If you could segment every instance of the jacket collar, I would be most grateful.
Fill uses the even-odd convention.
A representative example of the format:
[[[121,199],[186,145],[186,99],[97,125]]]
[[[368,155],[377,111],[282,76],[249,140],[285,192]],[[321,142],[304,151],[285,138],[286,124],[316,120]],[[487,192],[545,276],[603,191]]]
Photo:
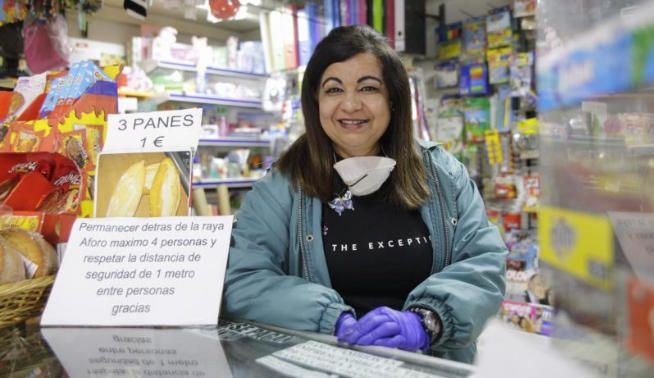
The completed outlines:
[[[425,140],[420,139],[416,139],[416,141],[421,148],[423,149],[432,150],[441,145],[443,144],[438,142]]]

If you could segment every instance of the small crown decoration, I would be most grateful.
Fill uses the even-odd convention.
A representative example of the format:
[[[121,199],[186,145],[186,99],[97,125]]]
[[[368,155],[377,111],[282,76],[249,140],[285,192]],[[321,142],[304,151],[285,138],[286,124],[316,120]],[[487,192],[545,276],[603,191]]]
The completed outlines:
[[[333,200],[328,203],[331,208],[340,216],[344,210],[348,209],[350,210],[354,210],[352,199],[352,195],[350,190],[346,190],[344,194],[336,196]]]

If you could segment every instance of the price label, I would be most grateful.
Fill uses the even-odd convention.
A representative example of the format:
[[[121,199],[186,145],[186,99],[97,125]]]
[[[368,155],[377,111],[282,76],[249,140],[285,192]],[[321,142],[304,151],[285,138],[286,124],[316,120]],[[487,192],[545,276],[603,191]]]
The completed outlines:
[[[145,152],[160,151],[167,151],[178,148],[195,150],[202,131],[201,125],[202,121],[202,109],[198,108],[191,109],[127,114],[112,114],[108,116],[107,137],[104,145],[103,152],[116,151],[137,150]]]

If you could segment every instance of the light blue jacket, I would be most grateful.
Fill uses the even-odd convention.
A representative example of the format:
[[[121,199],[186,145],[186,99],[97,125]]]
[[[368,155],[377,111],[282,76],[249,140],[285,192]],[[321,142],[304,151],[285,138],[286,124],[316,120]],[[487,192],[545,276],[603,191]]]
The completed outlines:
[[[237,215],[230,252],[224,292],[224,311],[227,316],[261,322],[292,329],[333,334],[336,320],[342,312],[352,310],[331,286],[321,235],[321,200],[307,197],[301,190],[294,190],[288,179],[273,169],[253,187]],[[403,308],[424,307],[436,312],[442,321],[442,336],[431,346],[431,355],[472,363],[476,350],[475,342],[486,321],[497,313],[505,290],[504,276],[506,248],[496,227],[488,222],[482,200],[474,183],[469,177],[464,166],[438,145],[423,143],[421,147],[426,167],[431,195],[421,210],[422,217],[430,231],[433,249],[432,274],[409,294]]]

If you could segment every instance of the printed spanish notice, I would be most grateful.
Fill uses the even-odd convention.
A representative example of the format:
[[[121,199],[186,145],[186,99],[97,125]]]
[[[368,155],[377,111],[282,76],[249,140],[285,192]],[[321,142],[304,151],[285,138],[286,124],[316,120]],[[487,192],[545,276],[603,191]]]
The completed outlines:
[[[78,219],[74,225],[63,261],[42,317],[41,326],[192,326],[217,325],[229,247],[233,216],[216,217],[107,218],[97,219]]]

